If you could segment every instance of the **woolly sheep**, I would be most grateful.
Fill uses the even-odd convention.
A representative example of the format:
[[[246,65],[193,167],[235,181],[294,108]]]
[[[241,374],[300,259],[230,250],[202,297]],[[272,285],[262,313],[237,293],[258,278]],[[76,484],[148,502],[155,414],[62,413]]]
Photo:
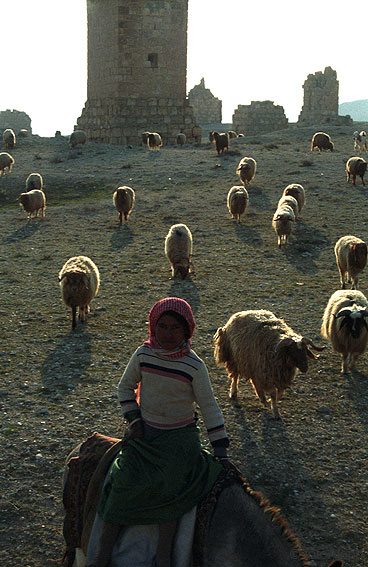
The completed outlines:
[[[40,173],[30,173],[26,180],[26,191],[32,191],[30,190],[36,189],[43,190],[43,179]]]
[[[248,205],[249,196],[247,190],[242,186],[233,186],[229,191],[227,197],[227,206],[230,213],[233,219],[235,219],[238,224],[240,221],[240,217],[245,211]]]
[[[365,185],[364,180],[364,175],[367,169],[367,162],[362,158],[355,156],[349,159],[346,164],[346,168],[347,180],[348,184],[350,181],[350,176],[352,176],[352,182],[355,186],[357,176],[361,177],[363,186]]]
[[[288,205],[284,204],[283,206],[279,207],[274,214],[272,221],[272,225],[275,231],[278,236],[278,247],[281,248],[283,244],[285,245],[287,244],[287,240],[290,235],[292,231],[292,224],[295,220],[294,210]]]
[[[289,184],[284,190],[282,196],[286,196],[290,195],[296,199],[298,204],[298,210],[299,208],[298,214],[300,214],[305,204],[305,191],[303,186],[299,184],[293,183],[295,184]]]
[[[0,155],[0,166],[1,176],[5,175],[5,170],[8,169],[8,173],[11,173],[13,165],[14,165],[15,161],[13,157],[9,154],[6,152],[1,152]]]
[[[119,219],[120,225],[122,222],[122,218],[124,214],[125,221],[128,221],[128,218],[134,206],[135,200],[135,193],[133,189],[127,186],[124,186],[117,188],[113,195],[113,202],[119,215]]]
[[[236,399],[238,390],[238,382],[240,377],[251,382],[256,394],[262,403],[267,407],[267,398],[271,398],[271,406],[275,419],[280,417],[277,403],[281,398],[284,392],[290,385],[298,369],[304,373],[308,370],[308,357],[314,359],[319,358],[310,349],[321,351],[326,347],[317,347],[308,339],[296,334],[282,319],[275,316],[272,312],[265,310],[250,310],[238,312],[232,315],[224,327],[219,327],[214,337],[214,354],[216,361],[219,365],[224,365],[231,380],[230,397]]]
[[[362,150],[365,150],[365,152],[368,152],[367,143],[367,135],[365,131],[360,131],[362,132],[355,131],[353,135],[354,145],[354,151],[360,150],[359,151],[360,154]]]
[[[16,143],[16,137],[14,131],[9,128],[3,131],[3,140],[7,149],[12,149],[15,147]]]
[[[291,207],[294,213],[296,219],[297,217],[299,212],[299,208],[297,200],[291,195],[283,195],[280,199],[278,203],[278,208],[284,205],[287,205]]]
[[[315,147],[317,147],[319,151],[326,150],[334,151],[334,145],[329,135],[323,132],[318,132],[313,135],[313,136],[311,144],[311,151],[313,151]]]
[[[42,210],[42,216],[45,216],[46,202],[46,198],[45,193],[41,190],[35,189],[27,192],[21,193],[18,199],[26,212],[28,213],[29,218],[32,218],[34,212],[37,217],[39,210]]]
[[[90,258],[85,256],[76,256],[70,258],[64,265],[59,273],[59,281],[62,294],[62,298],[65,304],[72,309],[72,329],[76,328],[76,313],[78,308],[80,321],[84,322],[90,310],[89,305],[98,292],[100,283],[100,277],[98,268]]]
[[[216,131],[210,132],[213,136],[214,145],[216,149],[218,155],[226,150],[228,150],[229,146],[229,137],[227,133],[219,133]]]
[[[340,238],[336,243],[334,248],[337,266],[340,274],[341,289],[345,289],[345,283],[352,282],[352,289],[358,289],[358,276],[362,271],[366,265],[367,261],[367,244],[361,239],[351,235],[347,235]]]
[[[74,130],[70,136],[69,140],[70,144],[73,149],[77,147],[78,145],[82,145],[83,146],[86,142],[87,138],[86,133],[82,130]]]
[[[229,139],[237,138],[238,136],[236,132],[231,130],[232,131],[228,131],[228,135]]]
[[[29,135],[29,131],[26,129],[20,129],[18,133],[18,136],[23,137],[28,137]]]
[[[253,158],[249,157],[243,157],[240,161],[237,168],[236,172],[239,176],[244,186],[251,183],[255,176],[257,167],[257,163]]]
[[[323,337],[329,340],[334,351],[340,353],[342,358],[341,373],[346,374],[349,369],[353,369],[359,356],[363,354],[366,349],[368,340],[368,329],[366,318],[368,315],[368,302],[364,294],[357,290],[338,290],[331,295],[324,312],[321,328],[321,333]]]
[[[146,131],[141,134],[142,143],[143,145],[147,145],[147,140],[150,133],[151,132]]]
[[[159,148],[163,145],[162,143],[162,139],[160,134],[156,132],[152,133],[149,133],[147,139],[147,145],[150,150],[159,150]]]
[[[192,252],[192,235],[188,227],[184,224],[176,224],[171,226],[165,240],[165,253],[171,264],[172,276],[174,278],[178,276],[182,279],[185,279],[190,270],[190,264]]]
[[[183,133],[179,133],[178,132],[176,141],[177,145],[179,145],[183,146],[186,142],[186,135]]]

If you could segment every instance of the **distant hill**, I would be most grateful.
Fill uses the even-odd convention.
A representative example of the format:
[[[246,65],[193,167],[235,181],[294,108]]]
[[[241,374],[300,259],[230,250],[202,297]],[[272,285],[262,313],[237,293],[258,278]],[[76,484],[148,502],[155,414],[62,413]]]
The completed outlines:
[[[339,104],[339,115],[350,115],[354,121],[368,121],[368,99],[361,99],[363,100],[358,100],[350,102],[347,102]]]

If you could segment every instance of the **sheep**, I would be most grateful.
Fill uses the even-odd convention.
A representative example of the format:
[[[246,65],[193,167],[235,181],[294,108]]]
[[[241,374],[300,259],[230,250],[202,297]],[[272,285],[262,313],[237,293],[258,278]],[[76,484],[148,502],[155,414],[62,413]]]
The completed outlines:
[[[356,176],[360,176],[362,180],[362,184],[365,185],[364,180],[364,176],[367,169],[367,162],[362,158],[355,156],[349,159],[346,164],[347,183],[351,182],[350,181],[350,176],[352,176],[352,182],[354,186],[356,183]]]
[[[241,182],[243,183],[244,187],[251,182],[254,178],[256,173],[257,165],[256,161],[250,157],[245,157],[240,160],[236,172],[240,177]]]
[[[147,137],[147,145],[150,150],[159,150],[159,148],[163,145],[162,143],[162,139],[160,134],[156,132],[152,133],[149,133]]]
[[[70,144],[73,149],[77,147],[78,145],[82,145],[82,146],[86,143],[87,139],[86,133],[82,130],[74,130],[70,136],[69,141]]]
[[[266,398],[270,398],[273,415],[276,419],[280,418],[277,402],[281,399],[285,389],[289,387],[298,369],[304,373],[308,370],[308,357],[314,359],[319,358],[310,349],[321,351],[326,347],[319,347],[313,344],[310,340],[295,333],[282,319],[275,316],[272,312],[263,309],[243,311],[233,314],[223,327],[218,328],[214,336],[214,355],[216,362],[220,365],[224,365],[231,380],[230,398],[237,398],[239,377],[251,382],[256,394],[262,403],[267,407]]]
[[[100,283],[100,277],[98,268],[90,258],[85,256],[76,256],[69,258],[60,271],[58,277],[63,300],[66,305],[72,309],[72,329],[74,330],[76,326],[76,313],[78,308],[80,321],[84,322],[90,310],[89,305],[98,292]]]
[[[6,149],[12,149],[15,147],[16,143],[16,137],[14,132],[12,129],[8,128],[3,131],[3,140],[5,144]]]
[[[249,196],[247,190],[242,186],[233,186],[229,191],[227,197],[227,206],[230,213],[237,223],[240,223],[240,217],[245,211],[248,205]]]
[[[368,338],[368,326],[366,320],[368,313],[368,301],[364,294],[357,290],[338,290],[333,293],[329,299],[323,315],[321,330],[321,336],[329,340],[334,351],[340,353],[342,358],[341,373],[347,375],[349,368],[353,369],[359,356],[363,354],[367,346]]]
[[[290,235],[292,231],[292,224],[295,220],[294,210],[288,205],[285,204],[280,207],[278,207],[273,217],[272,221],[272,225],[275,231],[278,236],[278,247],[281,248],[283,244],[285,245],[287,244],[287,240]]]
[[[36,189],[43,190],[43,179],[40,173],[30,173],[26,180],[26,191],[32,191],[30,190]]]
[[[229,150],[229,138],[228,133],[219,133],[216,131],[211,132],[211,133],[213,137],[214,145],[216,149],[218,156],[221,152],[223,154],[225,150]]]
[[[287,205],[291,207],[294,213],[295,219],[297,218],[299,211],[299,206],[297,200],[291,195],[283,195],[279,200],[277,208],[284,206],[282,205]]]
[[[12,168],[15,162],[14,158],[9,154],[6,152],[1,152],[0,155],[0,166],[1,176],[5,175],[5,170],[8,169],[8,173],[10,174],[12,170]]]
[[[150,133],[151,132],[146,131],[142,133],[141,136],[142,141],[142,145],[147,145],[147,140]]]
[[[354,151],[355,151],[359,150],[359,154],[362,150],[365,150],[365,152],[368,152],[367,143],[367,135],[365,131],[360,131],[362,132],[355,131],[353,135],[354,145]]]
[[[313,135],[313,136],[311,144],[311,150],[312,152],[316,146],[320,152],[323,150],[329,150],[332,152],[334,149],[334,144],[331,140],[330,136],[327,134],[323,132],[318,132]]]
[[[177,136],[176,141],[177,145],[183,146],[186,142],[186,135],[183,133],[178,133]]]
[[[34,189],[27,192],[21,193],[17,200],[19,200],[24,209],[28,214],[29,218],[32,218],[33,213],[35,213],[34,217],[38,215],[39,210],[42,210],[42,216],[45,217],[46,202],[46,198],[45,194],[42,190]]]
[[[184,224],[176,224],[171,226],[165,240],[165,253],[171,264],[172,276],[175,279],[178,275],[181,279],[185,279],[190,270],[190,266],[192,251],[192,235],[188,227]]]
[[[124,186],[117,188],[113,195],[113,202],[118,212],[119,216],[119,221],[122,225],[122,221],[123,213],[125,221],[128,221],[128,218],[134,206],[135,200],[135,193],[133,189],[127,186]]]
[[[341,237],[336,243],[334,250],[338,269],[340,276],[341,289],[345,289],[345,278],[347,283],[352,282],[352,289],[358,289],[358,274],[360,274],[366,265],[367,261],[367,244],[361,239],[351,235]]]
[[[238,135],[235,131],[231,130],[227,132],[229,139],[237,138],[238,136]]]
[[[305,204],[305,191],[303,186],[299,184],[289,184],[284,190],[282,196],[286,196],[290,195],[296,199],[298,203],[298,214],[300,214]]]
[[[19,130],[18,135],[18,136],[23,137],[28,137],[29,135],[29,131],[26,129],[23,128]]]

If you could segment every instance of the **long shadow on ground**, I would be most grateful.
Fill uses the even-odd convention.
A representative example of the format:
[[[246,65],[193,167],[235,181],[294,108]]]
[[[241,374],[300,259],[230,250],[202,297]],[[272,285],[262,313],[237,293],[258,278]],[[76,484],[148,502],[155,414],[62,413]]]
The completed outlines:
[[[130,244],[132,244],[134,239],[134,235],[130,227],[126,224],[118,226],[120,227],[115,231],[111,237],[110,242],[111,249],[116,250],[122,250]]]
[[[185,280],[173,279],[168,295],[171,297],[178,297],[187,301],[190,305],[194,314],[198,312],[200,305],[200,298],[198,290],[195,284],[189,275]]]
[[[300,272],[306,274],[316,273],[318,269],[315,262],[321,254],[322,250],[331,245],[330,240],[326,237],[322,231],[314,226],[307,225],[301,221],[297,221],[294,231],[291,236],[289,244],[284,249],[287,260]]]
[[[11,234],[4,240],[4,244],[10,244],[15,242],[21,240],[31,237],[36,232],[39,230],[39,224],[33,220],[28,220],[28,222],[20,228]]]

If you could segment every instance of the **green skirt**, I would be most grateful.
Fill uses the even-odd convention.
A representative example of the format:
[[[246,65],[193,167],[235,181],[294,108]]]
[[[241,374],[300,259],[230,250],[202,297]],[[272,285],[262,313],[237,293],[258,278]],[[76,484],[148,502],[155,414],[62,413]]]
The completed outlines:
[[[154,440],[133,439],[120,452],[114,462],[110,471],[110,477],[103,490],[97,511],[104,521],[123,525],[156,524],[173,521],[188,511],[209,493],[222,469],[221,464],[213,458],[211,454],[202,447],[198,427],[187,427],[165,432]]]

